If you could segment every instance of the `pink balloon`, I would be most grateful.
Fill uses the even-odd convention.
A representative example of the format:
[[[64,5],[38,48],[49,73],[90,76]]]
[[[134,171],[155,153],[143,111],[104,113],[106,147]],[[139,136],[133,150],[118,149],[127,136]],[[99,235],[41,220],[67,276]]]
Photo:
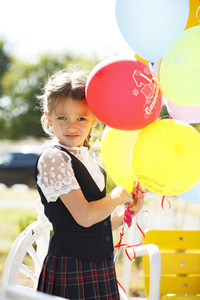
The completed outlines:
[[[123,130],[137,130],[143,128],[156,120],[160,113],[162,101],[161,96],[161,91],[157,79],[146,64],[136,59],[123,59],[112,57],[101,62],[93,69],[88,78],[86,89],[86,96],[89,107],[95,116],[103,123],[113,128]]]
[[[200,106],[184,106],[178,105],[167,100],[167,102],[166,103],[168,112],[172,118],[177,119],[183,121],[187,123],[199,123],[200,121]]]

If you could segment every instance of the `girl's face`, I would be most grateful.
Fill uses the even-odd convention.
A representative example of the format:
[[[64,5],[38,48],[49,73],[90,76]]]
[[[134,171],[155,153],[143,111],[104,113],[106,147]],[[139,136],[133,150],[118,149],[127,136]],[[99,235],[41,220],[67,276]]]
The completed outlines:
[[[81,101],[77,101],[70,98],[66,98],[65,100],[58,102],[51,114],[47,116],[49,124],[52,128],[55,135],[61,144],[70,147],[75,147],[82,146],[84,142],[88,135],[91,128],[96,122],[95,118],[88,106],[86,100]]]

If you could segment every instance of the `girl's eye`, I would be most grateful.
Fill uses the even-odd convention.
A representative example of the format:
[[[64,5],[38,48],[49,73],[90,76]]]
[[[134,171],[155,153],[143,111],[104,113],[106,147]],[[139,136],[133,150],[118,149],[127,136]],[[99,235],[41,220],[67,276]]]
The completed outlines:
[[[87,118],[81,117],[77,120],[82,121],[86,121],[86,119]]]
[[[58,120],[66,120],[66,117],[58,117]]]

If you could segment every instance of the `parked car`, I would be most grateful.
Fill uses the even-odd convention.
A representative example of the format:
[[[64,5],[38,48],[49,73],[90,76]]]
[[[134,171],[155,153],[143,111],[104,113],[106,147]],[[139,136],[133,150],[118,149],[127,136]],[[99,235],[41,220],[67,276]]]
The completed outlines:
[[[35,164],[39,156],[42,151],[40,147],[30,146],[20,146],[18,147],[12,147],[11,150],[0,153],[0,182],[8,186],[11,186],[15,184],[25,184],[30,187],[35,187],[34,170]]]

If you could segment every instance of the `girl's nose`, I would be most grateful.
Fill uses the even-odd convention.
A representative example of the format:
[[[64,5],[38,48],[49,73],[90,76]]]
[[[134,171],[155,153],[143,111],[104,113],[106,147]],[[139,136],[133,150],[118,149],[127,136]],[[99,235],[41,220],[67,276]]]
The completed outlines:
[[[68,125],[69,128],[72,129],[76,129],[77,127],[77,121],[75,120],[69,120]]]

